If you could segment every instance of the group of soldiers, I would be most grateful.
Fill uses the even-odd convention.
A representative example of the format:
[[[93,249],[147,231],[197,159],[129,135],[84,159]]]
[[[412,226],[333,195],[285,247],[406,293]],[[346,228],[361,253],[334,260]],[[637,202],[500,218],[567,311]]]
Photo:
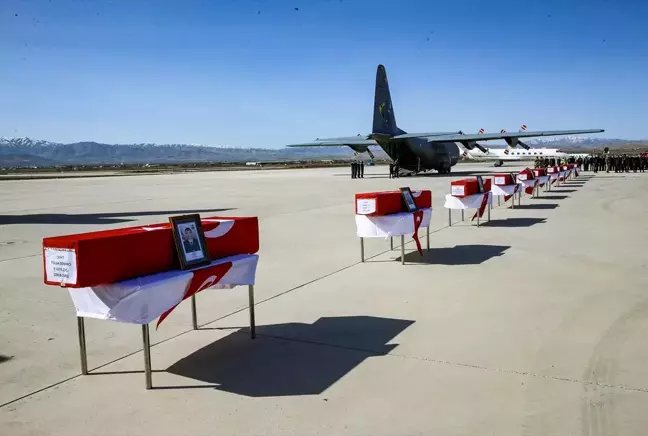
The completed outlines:
[[[351,163],[351,175],[352,179],[359,178],[364,178],[364,162],[355,162],[355,161]]]
[[[613,171],[616,173],[629,172],[644,172],[648,167],[648,156],[644,155],[629,155],[625,154],[621,155],[613,154],[615,155],[607,154],[603,155],[597,155],[585,158],[583,165],[583,169],[586,171],[592,170],[594,172],[604,171],[608,172]]]
[[[584,171],[594,171],[592,172],[604,171],[608,172],[613,171],[617,173],[626,172],[644,172],[648,167],[648,155],[629,155],[625,154],[621,155],[613,154],[600,154],[583,158],[578,156],[578,158],[572,157],[559,159],[553,158],[539,158],[535,160],[535,168],[545,168],[550,166],[561,165],[569,163],[575,163],[581,165]]]
[[[353,179],[360,178],[364,178],[364,168],[365,164],[361,161],[356,163],[355,161],[351,163],[351,178]],[[398,163],[389,163],[389,178],[399,178],[399,167]]]

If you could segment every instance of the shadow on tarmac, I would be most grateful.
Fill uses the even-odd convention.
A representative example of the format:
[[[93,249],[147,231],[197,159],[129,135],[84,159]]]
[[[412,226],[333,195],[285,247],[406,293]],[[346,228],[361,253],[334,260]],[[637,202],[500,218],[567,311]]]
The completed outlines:
[[[12,357],[14,356],[8,356],[0,354],[0,363],[3,363],[8,361],[14,358]]]
[[[606,179],[619,178],[626,178],[626,176],[608,175],[604,176],[596,176],[596,178]]]
[[[235,210],[232,208],[226,208],[222,209],[184,210],[160,211],[123,212],[117,213],[76,214],[44,214],[22,215],[0,215],[0,225],[19,224],[77,224],[81,225],[88,224],[112,224],[136,221],[137,217],[162,215],[160,216],[191,214],[198,213],[214,213]]]
[[[429,251],[424,251],[421,257],[417,251],[409,252],[405,254],[405,263],[422,264],[447,265],[475,265],[480,264],[494,257],[501,256],[511,246],[483,245],[456,245],[458,246],[443,248],[433,248]],[[396,259],[401,260],[400,256]]]
[[[480,224],[486,227],[511,227],[509,228],[518,227],[528,227],[532,226],[536,224],[541,224],[546,222],[546,218],[509,218],[505,219],[496,219],[489,221]],[[519,208],[524,206],[517,206],[515,208]]]
[[[365,316],[323,317],[312,324],[292,323],[257,326],[257,340],[249,339],[249,329],[244,328],[197,351],[169,367],[166,372],[212,384],[214,389],[251,397],[266,397],[312,395],[320,394],[369,357],[385,355],[399,345],[387,343],[411,325],[415,321]],[[171,386],[156,389],[189,389],[195,386]]]
[[[556,209],[559,205],[556,203],[537,203],[535,204],[527,204],[519,205],[515,206],[515,209],[527,209],[532,210],[530,209],[541,210],[547,210]]]
[[[543,195],[539,198],[543,200],[562,200],[568,198],[568,196],[566,195]],[[565,191],[556,191],[552,190],[551,192],[567,192]],[[516,208],[519,206],[515,206]]]

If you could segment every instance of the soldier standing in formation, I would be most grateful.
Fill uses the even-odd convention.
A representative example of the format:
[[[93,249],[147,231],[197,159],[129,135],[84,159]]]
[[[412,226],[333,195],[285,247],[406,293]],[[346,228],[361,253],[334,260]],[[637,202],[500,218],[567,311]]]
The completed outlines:
[[[352,162],[351,165],[351,175],[352,179],[359,178],[364,178],[364,162]]]
[[[648,168],[648,155],[630,155],[624,154],[620,155],[616,154],[605,154],[604,156],[600,155],[596,155],[589,157],[584,160],[584,166],[586,171],[588,171],[590,166],[593,172],[604,171],[608,172],[612,171],[616,173],[633,172],[645,172],[646,168]]]
[[[390,163],[389,166],[389,178],[398,178],[399,176],[398,171],[399,173],[398,161],[393,162],[395,163]]]

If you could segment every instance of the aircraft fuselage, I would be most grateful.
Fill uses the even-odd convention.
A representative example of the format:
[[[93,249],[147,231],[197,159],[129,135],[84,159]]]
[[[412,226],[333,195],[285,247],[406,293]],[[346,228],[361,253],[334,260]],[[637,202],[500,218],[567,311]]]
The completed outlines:
[[[446,173],[450,172],[450,168],[456,164],[460,159],[459,150],[454,142],[431,143],[421,138],[415,138],[399,140],[396,141],[376,138],[376,141],[394,161],[397,161],[400,168],[417,173],[423,171],[436,170],[442,173]]]

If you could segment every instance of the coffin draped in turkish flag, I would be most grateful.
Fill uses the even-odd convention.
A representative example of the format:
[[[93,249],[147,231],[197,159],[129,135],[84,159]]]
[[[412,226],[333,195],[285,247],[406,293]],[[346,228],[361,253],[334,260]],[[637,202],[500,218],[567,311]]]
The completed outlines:
[[[77,288],[88,287],[120,281],[179,268],[177,255],[170,223],[156,224],[46,238],[43,239],[44,280],[46,284]],[[255,254],[259,248],[259,230],[257,217],[208,217],[200,219],[211,260],[241,254]]]
[[[451,195],[460,198],[466,197],[477,194],[480,192],[477,178],[471,178],[469,179],[462,179],[451,182]],[[492,183],[490,178],[485,178],[487,179],[483,179],[484,185],[484,192],[490,192]]]
[[[401,212],[408,212],[405,205],[400,191],[379,191],[381,192],[356,193],[355,198],[355,213],[358,215],[379,216],[383,216]],[[426,209],[432,207],[432,196],[430,190],[422,190],[420,191],[412,191],[412,195],[415,203],[418,209]]]

